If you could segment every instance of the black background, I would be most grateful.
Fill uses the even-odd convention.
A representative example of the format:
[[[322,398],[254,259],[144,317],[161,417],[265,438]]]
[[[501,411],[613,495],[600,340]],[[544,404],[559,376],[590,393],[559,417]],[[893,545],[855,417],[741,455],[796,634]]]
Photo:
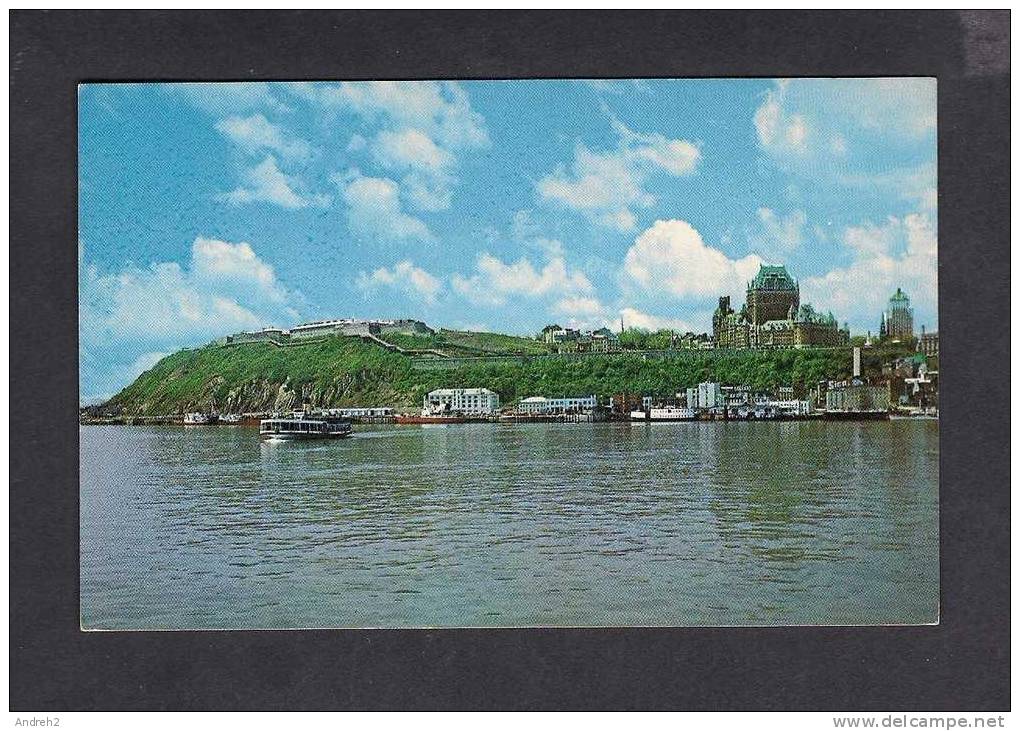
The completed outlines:
[[[396,709],[1003,710],[1009,709],[1009,12],[699,12],[453,12],[11,12],[10,328],[11,414],[10,465],[11,708],[15,710],[130,709]],[[939,77],[939,281],[941,336],[941,625],[909,628],[834,628],[81,633],[78,618],[76,83],[87,80],[146,80],[745,76],[920,75]]]

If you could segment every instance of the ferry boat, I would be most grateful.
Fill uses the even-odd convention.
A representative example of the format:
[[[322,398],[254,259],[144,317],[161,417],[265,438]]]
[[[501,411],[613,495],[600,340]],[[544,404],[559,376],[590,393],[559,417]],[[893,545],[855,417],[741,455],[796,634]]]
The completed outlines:
[[[648,420],[653,421],[693,421],[698,417],[695,409],[673,406],[652,407],[648,413]]]
[[[344,419],[328,417],[314,417],[302,412],[295,412],[292,416],[267,418],[260,421],[260,438],[274,440],[297,440],[343,438],[351,436],[353,432],[350,422]]]

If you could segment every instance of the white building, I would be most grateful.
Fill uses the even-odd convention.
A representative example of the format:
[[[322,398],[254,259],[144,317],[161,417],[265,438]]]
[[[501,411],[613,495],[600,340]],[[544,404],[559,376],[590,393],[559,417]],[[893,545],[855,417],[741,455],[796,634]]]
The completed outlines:
[[[524,414],[552,414],[590,412],[597,407],[597,396],[592,396],[572,398],[547,398],[543,396],[534,396],[523,399],[518,403],[517,412]]]
[[[688,408],[699,409],[710,409],[721,408],[725,406],[721,386],[721,384],[712,382],[700,383],[697,387],[688,388],[686,392]]]
[[[495,414],[499,409],[499,395],[492,391],[484,388],[476,388],[462,389],[438,389],[427,394],[423,400],[423,414],[460,413],[464,414],[483,415]]]
[[[371,328],[369,322],[350,319],[335,319],[305,323],[292,327],[290,331],[293,338],[309,338],[343,334],[369,334]]]
[[[310,338],[337,335],[360,336],[383,333],[421,334],[430,334],[434,331],[423,322],[409,319],[389,320],[347,318],[317,321],[301,324],[291,328],[290,335],[295,338]]]
[[[767,407],[777,414],[789,416],[802,416],[812,413],[812,407],[811,402],[807,400],[786,399],[768,400]]]

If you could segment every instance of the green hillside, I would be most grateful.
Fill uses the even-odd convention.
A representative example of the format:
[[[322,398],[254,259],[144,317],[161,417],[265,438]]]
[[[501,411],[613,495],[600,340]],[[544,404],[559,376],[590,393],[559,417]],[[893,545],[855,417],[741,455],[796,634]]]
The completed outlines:
[[[488,387],[499,393],[503,404],[531,395],[557,396],[591,394],[606,396],[623,391],[666,395],[705,380],[762,387],[811,384],[825,378],[849,377],[850,350],[727,351],[687,352],[671,358],[646,360],[640,353],[594,355],[581,358],[537,357],[521,362],[474,362],[450,368],[415,369],[411,358],[354,337],[333,337],[305,344],[280,347],[265,342],[222,347],[213,345],[169,355],[101,407],[102,413],[155,416],[215,408],[222,412],[258,412],[299,407],[304,400],[321,407],[385,405],[415,408],[426,392],[439,387]],[[514,353],[513,342],[526,339],[475,333],[465,339],[478,346],[477,336],[484,336],[488,349]],[[450,341],[452,331],[440,331],[439,336]]]
[[[546,345],[531,338],[484,332],[457,331],[442,329],[431,335],[385,334],[380,338],[406,350],[438,350],[451,356],[460,357],[513,354],[526,355],[536,355],[548,353],[549,349]]]

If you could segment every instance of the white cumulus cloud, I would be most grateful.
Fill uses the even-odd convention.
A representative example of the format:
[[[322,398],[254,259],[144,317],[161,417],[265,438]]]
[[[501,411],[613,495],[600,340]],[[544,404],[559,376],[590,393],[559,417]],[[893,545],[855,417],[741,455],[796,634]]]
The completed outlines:
[[[880,314],[885,308],[888,297],[899,287],[907,292],[915,309],[915,323],[932,325],[937,322],[937,235],[932,218],[927,213],[914,213],[901,217],[890,217],[880,224],[867,223],[845,229],[842,240],[853,256],[853,262],[847,266],[833,269],[823,275],[801,280],[802,300],[825,303],[849,321],[855,332],[871,331],[877,333]]]
[[[778,80],[766,93],[753,118],[759,146],[784,169],[813,177],[831,177],[845,182],[848,177],[867,169],[861,165],[870,157],[888,158],[914,145],[930,143],[936,124],[936,86],[934,78],[805,79]]]
[[[363,82],[343,82],[336,84],[295,84],[290,87],[292,91],[302,97],[324,105],[349,109],[369,121],[385,121],[395,128],[409,128],[421,130],[445,146],[458,147],[484,147],[490,143],[484,117],[472,109],[466,92],[457,82],[419,81],[367,81]]]
[[[440,147],[424,132],[414,129],[405,129],[398,131],[384,130],[377,135],[373,144],[375,156],[384,165],[395,167],[407,167],[431,170],[442,170],[453,164],[453,155]]]
[[[505,304],[509,298],[516,296],[522,297],[563,296],[591,292],[593,287],[589,279],[580,271],[570,270],[562,256],[551,256],[542,267],[537,267],[525,256],[514,262],[505,262],[486,252],[478,256],[474,273],[468,276],[455,274],[452,279],[453,289],[475,304],[494,305]]]
[[[272,266],[260,258],[247,242],[233,243],[200,236],[193,242],[188,261],[183,265],[175,261],[154,262],[145,267],[129,264],[115,271],[103,271],[80,252],[79,281],[79,346],[82,393],[86,400],[115,393],[166,354],[183,346],[200,344],[229,333],[272,325],[287,326],[300,319],[296,308],[302,298],[279,281]]]
[[[697,145],[684,140],[669,139],[659,134],[639,134],[613,118],[612,124],[619,138],[618,149],[601,153],[594,152],[581,143],[576,144],[573,162],[568,166],[561,165],[537,183],[537,192],[540,199],[583,214],[599,224],[622,231],[631,231],[636,225],[635,208],[648,208],[656,203],[655,197],[645,190],[645,181],[654,173],[665,173],[677,177],[692,174],[701,155]]]
[[[370,273],[363,271],[358,274],[357,284],[363,291],[372,291],[382,287],[390,287],[409,295],[419,298],[429,304],[434,303],[442,288],[442,283],[439,279],[420,267],[415,266],[411,260],[403,260],[390,268],[380,267]]]
[[[680,332],[692,332],[697,330],[689,322],[681,318],[654,315],[636,309],[632,307],[624,307],[619,310],[620,319],[613,323],[606,323],[611,327],[618,324],[621,319],[625,327],[642,329],[652,332],[662,330],[674,330]]]
[[[347,150],[353,152],[370,151],[372,163],[400,178],[402,192],[408,204],[421,211],[447,210],[451,205],[459,154],[487,147],[490,142],[484,118],[472,108],[467,94],[459,84],[452,82],[415,81],[380,81],[376,82],[344,82],[337,84],[295,84],[290,86],[293,93],[325,108],[346,110],[358,116],[374,133],[371,140],[356,134]]]
[[[297,209],[312,205],[326,205],[329,199],[322,195],[304,196],[296,192],[297,181],[280,170],[274,157],[268,155],[261,163],[244,171],[242,185],[221,196],[224,200],[236,205],[257,202],[266,202],[290,209]]]
[[[290,106],[283,102],[273,90],[274,86],[267,82],[201,82],[169,84],[165,88],[170,92],[179,94],[192,105],[205,112],[216,115],[231,114],[241,114],[267,109],[283,113],[293,111]]]
[[[552,312],[579,319],[587,319],[605,316],[606,308],[595,296],[571,296],[560,299],[553,304]]]
[[[185,268],[176,262],[156,262],[147,267],[128,266],[118,272],[102,273],[93,265],[84,265],[80,285],[82,337],[91,341],[128,339],[141,343],[168,343],[176,346],[196,339],[223,335],[240,329],[257,328],[272,324],[287,324],[298,316],[292,304],[297,298],[279,282],[272,267],[257,256],[247,242],[231,243],[198,236],[192,246],[190,260]]]
[[[684,220],[657,220],[653,226],[641,233],[627,252],[624,263],[624,273],[626,281],[649,294],[665,294],[680,298],[703,298],[741,290],[757,271],[762,262],[761,258],[753,254],[734,260],[729,258],[721,251],[707,245],[697,230]]]
[[[217,130],[242,149],[252,154],[257,154],[269,151],[277,153],[285,159],[304,160],[310,157],[313,151],[311,145],[304,141],[291,135],[280,125],[272,123],[261,112],[248,116],[231,116],[217,122],[215,126]]]
[[[361,236],[377,240],[414,240],[429,242],[435,240],[427,225],[420,219],[405,212],[401,203],[399,184],[391,179],[366,176],[356,169],[351,169],[345,176],[335,176],[334,180],[341,189],[342,196],[347,205],[347,218],[352,231]]]
[[[801,247],[805,240],[807,217],[803,210],[794,210],[784,215],[770,208],[762,207],[757,210],[758,228],[750,232],[748,237],[752,248],[769,261],[778,262],[784,261],[793,251]]]

